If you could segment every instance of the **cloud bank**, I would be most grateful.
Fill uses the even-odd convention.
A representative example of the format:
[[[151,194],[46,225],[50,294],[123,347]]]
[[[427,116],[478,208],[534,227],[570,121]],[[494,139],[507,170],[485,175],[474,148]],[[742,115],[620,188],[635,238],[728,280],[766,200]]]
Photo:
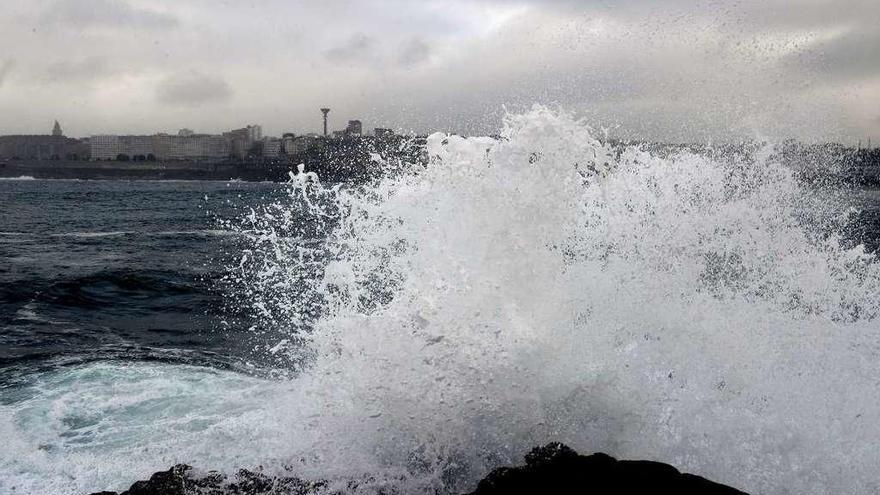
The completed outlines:
[[[192,72],[190,73],[174,75],[162,81],[157,88],[157,98],[160,103],[171,105],[200,106],[211,103],[228,101],[232,95],[231,88],[227,82],[219,78],[204,74]]]
[[[331,106],[331,127],[340,128],[348,118],[360,118],[367,126],[426,132],[434,129],[478,134],[496,131],[505,108],[514,111],[538,103],[563,107],[622,137],[679,141],[800,138],[805,140],[880,141],[880,2],[859,0],[805,0],[795,5],[786,0],[688,1],[461,0],[416,2],[401,0],[362,0],[227,2],[200,0],[37,0],[12,2],[0,16],[0,43],[9,50],[0,61],[0,109],[5,117],[0,133],[38,132],[58,117],[73,136],[104,132],[153,132],[188,127],[212,133],[250,123],[262,123],[268,133],[317,131],[320,127],[319,106]]]

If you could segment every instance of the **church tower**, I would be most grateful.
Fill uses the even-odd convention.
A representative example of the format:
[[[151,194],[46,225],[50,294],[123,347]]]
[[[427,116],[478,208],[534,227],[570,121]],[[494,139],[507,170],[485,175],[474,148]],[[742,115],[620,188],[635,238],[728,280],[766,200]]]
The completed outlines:
[[[63,136],[63,132],[61,127],[58,121],[56,120],[52,131],[52,135],[58,137]]]

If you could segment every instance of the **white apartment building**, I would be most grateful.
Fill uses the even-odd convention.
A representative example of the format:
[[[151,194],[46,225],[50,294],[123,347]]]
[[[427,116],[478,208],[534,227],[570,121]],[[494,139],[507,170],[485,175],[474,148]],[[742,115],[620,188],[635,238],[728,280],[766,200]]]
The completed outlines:
[[[282,152],[282,140],[274,138],[265,138],[263,141],[263,146],[262,155],[267,158],[277,158],[281,156]]]
[[[126,155],[130,158],[136,156],[142,156],[155,155],[155,150],[153,136],[141,136],[129,135],[125,136],[105,135],[91,136],[90,140],[91,156],[93,160],[114,160],[120,155]]]
[[[125,155],[130,159],[136,159],[179,160],[224,159],[233,155],[244,158],[254,144],[263,140],[262,127],[258,125],[250,125],[244,128],[233,130],[220,135],[197,134],[188,128],[180,129],[176,135],[165,134],[147,135],[102,135],[92,136],[90,140],[91,156],[93,160],[114,160],[121,155]],[[269,150],[270,156],[281,156],[281,141],[271,138],[264,141]]]
[[[222,136],[209,135],[181,134],[177,135],[155,135],[157,158],[165,160],[210,159],[220,159],[230,156],[231,148],[229,141]]]
[[[152,156],[160,160],[219,159],[227,158],[231,152],[230,142],[222,136],[208,135],[175,135],[160,134],[149,136],[118,136],[110,135],[92,136],[90,142],[92,160],[114,160],[120,155],[125,155],[132,159],[139,156],[146,157]]]

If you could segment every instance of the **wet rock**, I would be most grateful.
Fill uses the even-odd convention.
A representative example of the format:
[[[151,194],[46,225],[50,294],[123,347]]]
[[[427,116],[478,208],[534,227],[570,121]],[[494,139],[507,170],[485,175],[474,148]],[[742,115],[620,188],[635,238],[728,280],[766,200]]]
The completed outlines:
[[[136,482],[127,490],[119,494],[115,492],[100,492],[91,495],[270,495],[305,495],[315,493],[324,486],[324,482],[309,482],[293,477],[270,477],[258,472],[240,470],[232,480],[220,473],[212,472],[202,476],[196,476],[192,467],[182,464],[173,467],[169,470],[153,474],[149,480]]]
[[[181,494],[185,493],[187,482],[187,476],[191,470],[190,466],[182,465],[173,466],[169,471],[154,473],[149,480],[135,482],[128,491],[124,492],[127,495],[144,495],[161,493],[170,495],[175,494]]]
[[[631,494],[722,495],[745,495],[741,491],[708,480],[698,476],[682,473],[670,465],[649,461],[619,461],[601,452],[584,457],[561,443],[552,443],[543,447],[535,448],[525,456],[525,466],[497,468],[479,483],[477,489],[469,495],[531,494],[554,494],[627,495]],[[120,493],[102,492],[91,495],[302,495],[325,493],[326,482],[308,482],[295,477],[270,477],[255,471],[241,470],[231,479],[215,471],[198,477],[189,465],[177,465],[167,471],[156,473],[149,480],[135,482],[128,491]],[[350,489],[356,488],[357,484],[353,482],[348,485]]]
[[[584,457],[561,443],[552,443],[535,449],[525,456],[526,465],[518,467],[504,467],[496,469],[480,482],[476,490],[469,495],[528,494],[544,493],[551,494],[656,494],[745,495],[740,491],[694,475],[681,473],[670,465],[649,461],[619,461],[601,452]]]

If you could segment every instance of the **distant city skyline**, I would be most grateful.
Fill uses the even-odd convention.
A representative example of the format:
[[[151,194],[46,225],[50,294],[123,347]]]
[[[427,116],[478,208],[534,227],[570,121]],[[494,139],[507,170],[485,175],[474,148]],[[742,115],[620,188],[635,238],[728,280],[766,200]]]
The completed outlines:
[[[50,133],[44,132],[45,129],[21,133],[3,133],[0,128],[0,135],[26,135],[41,136],[50,135],[81,139],[97,136],[110,135],[149,135],[174,134],[183,136],[196,135],[219,135],[227,133],[229,128],[216,132],[205,132],[197,129],[195,130],[185,126],[178,126],[174,129],[162,129],[144,133],[131,133],[115,131],[104,133],[92,133],[84,135],[70,135],[63,131],[58,119],[54,119]],[[325,116],[321,116],[322,122],[326,122],[327,128],[316,132],[311,131],[307,132],[289,129],[275,135],[265,135],[265,137],[279,138],[287,134],[302,135],[324,135],[331,136],[335,133],[371,134],[371,127],[364,133],[362,121],[358,119],[346,119],[343,126],[337,129],[333,127]],[[374,128],[384,132],[394,130],[378,126]],[[259,129],[259,135],[263,136],[262,125],[252,124]],[[319,110],[325,110],[329,112],[330,108],[323,108]]]
[[[317,108],[331,106],[330,129],[344,129],[348,120],[358,118],[369,128],[381,126],[405,132],[453,131],[471,135],[498,132],[504,110],[517,112],[539,103],[564,108],[619,137],[673,142],[748,139],[862,142],[880,140],[880,5],[876,0],[806,0],[793,5],[789,0],[695,1],[456,0],[429,2],[363,0],[220,2],[197,0],[9,0],[0,19],[0,101],[0,134],[42,133],[46,122],[61,121],[70,136],[172,132],[183,126],[212,135],[248,122],[261,122],[267,134],[323,132]]]
[[[320,109],[322,116],[322,134],[285,132],[281,137],[264,135],[262,125],[252,124],[218,133],[200,133],[184,127],[175,132],[158,132],[135,134],[106,133],[77,138],[66,136],[59,121],[55,120],[50,134],[42,133],[0,135],[0,161],[48,161],[115,161],[122,162],[191,161],[260,158],[273,160],[302,155],[312,149],[341,144],[348,145],[364,138],[373,143],[389,143],[394,139],[408,137],[395,135],[393,130],[386,128],[375,128],[373,132],[364,132],[362,122],[356,119],[348,120],[345,129],[329,132],[326,119],[331,109],[324,107]]]
[[[40,132],[13,134],[0,134],[0,138],[17,136],[28,137],[61,137],[88,142],[89,138],[102,137],[152,137],[167,136],[190,137],[227,137],[231,134],[246,131],[250,136],[248,142],[275,140],[280,142],[287,138],[311,138],[324,137],[333,139],[351,135],[384,137],[397,135],[404,136],[427,136],[411,131],[399,131],[391,128],[383,127],[375,127],[365,128],[359,119],[347,120],[345,127],[334,129],[328,125],[327,129],[316,132],[299,132],[288,130],[276,135],[263,134],[262,125],[256,124],[248,125],[244,128],[214,132],[204,132],[180,126],[175,130],[157,130],[153,132],[137,133],[112,132],[100,134],[91,134],[83,136],[69,135],[63,131],[59,121],[55,119],[51,133]],[[835,144],[858,149],[875,149],[872,138],[847,137],[843,139],[831,139],[814,141],[813,144]],[[706,142],[696,141],[666,141],[641,138],[609,136],[608,137],[626,142],[637,142],[678,145],[699,144],[712,144],[711,140]],[[737,141],[731,141],[731,144],[758,143],[771,143],[782,144],[786,141],[794,141],[809,144],[811,142],[794,138],[789,138],[774,140],[747,137]],[[256,136],[249,130],[253,127],[256,131]],[[322,108],[322,112],[330,109]],[[452,132],[452,134],[467,135]],[[494,136],[498,134],[488,134]]]

